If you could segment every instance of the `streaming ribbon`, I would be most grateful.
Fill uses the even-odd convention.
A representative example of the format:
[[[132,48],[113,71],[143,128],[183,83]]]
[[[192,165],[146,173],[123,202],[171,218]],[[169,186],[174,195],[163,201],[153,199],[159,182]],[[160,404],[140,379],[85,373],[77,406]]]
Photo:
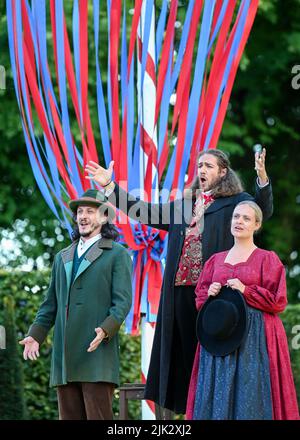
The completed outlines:
[[[57,218],[71,234],[72,230],[68,200],[79,196],[93,184],[84,177],[84,167],[90,159],[97,162],[102,148],[105,164],[115,161],[114,178],[126,191],[143,190],[143,198],[154,203],[170,201],[182,192],[187,177],[187,184],[191,183],[195,175],[197,154],[202,150],[216,148],[225,116],[236,73],[258,8],[258,0],[189,0],[183,24],[178,23],[178,0],[163,0],[155,29],[154,0],[136,0],[130,21],[125,0],[92,0],[73,0],[72,27],[68,30],[63,0],[6,0],[9,47],[14,84],[28,156],[36,182],[47,204]],[[154,323],[157,313],[168,237],[166,233],[128,219],[119,211],[117,223],[123,241],[132,250],[134,267],[133,278],[134,296],[132,309],[126,321],[127,331],[137,335],[141,311],[146,314],[148,320]],[[92,126],[91,113],[91,91],[88,79],[91,65],[95,65],[96,87],[95,93],[98,127]],[[108,45],[107,72],[99,57],[102,45]],[[104,17],[108,18],[107,39],[99,24]],[[48,53],[50,31],[53,53]],[[93,37],[94,54],[89,48]],[[158,188],[163,189],[162,195],[158,198]],[[136,85],[136,67],[138,67],[138,84]],[[72,51],[68,34],[72,34]],[[181,38],[178,47],[176,42],[180,33]],[[89,25],[94,33],[88,33]],[[42,130],[42,136],[36,134]]]

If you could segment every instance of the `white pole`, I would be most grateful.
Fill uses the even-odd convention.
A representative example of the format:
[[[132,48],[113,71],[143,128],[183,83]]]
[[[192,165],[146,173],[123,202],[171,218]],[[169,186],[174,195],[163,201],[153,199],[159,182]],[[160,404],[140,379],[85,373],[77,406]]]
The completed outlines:
[[[142,100],[140,96],[141,90],[141,58],[142,54],[140,54],[140,59],[138,62],[138,100],[140,107],[142,128],[152,140],[153,146],[157,151],[157,134],[155,124],[156,87],[156,81],[153,80],[153,72],[149,72],[147,68],[144,77],[144,81],[142,87]],[[147,322],[144,315],[141,324],[141,360],[142,380],[146,381],[152,347],[154,331],[154,325]],[[155,7],[153,7],[152,12],[151,28],[147,56],[151,62],[152,66],[156,66],[155,51]],[[144,198],[144,181],[147,169],[148,157],[141,144],[140,165],[140,180],[141,198]],[[153,402],[142,401],[142,420],[155,420],[154,406]],[[138,31],[138,36],[142,44],[144,40],[144,29],[147,0],[143,0],[141,15]],[[156,188],[152,195],[152,202],[158,202],[158,175],[156,167],[153,164],[152,171],[152,187]]]

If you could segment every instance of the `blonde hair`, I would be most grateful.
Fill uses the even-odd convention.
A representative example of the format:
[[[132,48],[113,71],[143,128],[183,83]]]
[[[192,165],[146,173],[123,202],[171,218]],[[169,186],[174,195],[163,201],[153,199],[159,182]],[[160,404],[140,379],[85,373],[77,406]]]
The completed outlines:
[[[249,200],[245,200],[238,203],[235,208],[242,205],[247,205],[253,209],[255,214],[255,219],[256,223],[259,223],[261,227],[263,220],[263,214],[261,209],[258,204],[253,201]]]

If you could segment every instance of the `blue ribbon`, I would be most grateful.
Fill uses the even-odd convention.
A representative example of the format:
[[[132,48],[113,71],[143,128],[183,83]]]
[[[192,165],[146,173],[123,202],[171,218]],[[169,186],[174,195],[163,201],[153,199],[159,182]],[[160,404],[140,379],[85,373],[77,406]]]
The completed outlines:
[[[240,42],[242,37],[245,24],[246,23],[247,15],[250,5],[250,0],[243,0],[240,6],[242,10],[230,51],[226,65],[220,89],[218,95],[209,127],[205,141],[204,150],[208,149],[211,139],[215,125],[221,101],[230,73],[233,62],[237,54]]]
[[[65,57],[64,46],[64,19],[63,4],[62,0],[56,0],[56,19],[57,41],[57,56],[59,61],[57,66],[58,74],[59,90],[61,106],[62,122],[62,127],[70,161],[70,169],[68,169],[71,182],[77,193],[82,195],[83,190],[80,178],[78,172],[76,160],[73,149],[69,118],[68,109],[68,105],[66,85]]]
[[[158,61],[162,45],[163,38],[165,29],[165,26],[168,8],[168,0],[163,0],[160,16],[159,17],[157,26],[156,31],[156,62]]]
[[[79,11],[78,0],[74,0],[73,7],[73,18],[72,22],[73,36],[73,50],[74,56],[75,72],[77,92],[80,116],[80,121],[82,128],[83,126],[82,103],[81,89],[80,84],[81,86],[80,67],[80,46],[79,39],[80,35],[79,18]]]
[[[133,147],[134,125],[135,112],[134,103],[134,96],[135,92],[134,87],[134,56],[131,64],[129,80],[128,89],[128,99],[127,104],[128,102],[127,125],[127,155],[128,177],[128,190],[132,189],[131,185],[133,181],[132,177],[133,175]]]
[[[54,132],[54,124],[48,96],[50,94],[52,98],[58,113],[60,116],[60,113],[56,99],[51,79],[49,74],[47,58],[46,26],[46,9],[45,0],[33,0],[32,4],[32,8],[35,25],[37,42],[38,42],[39,53],[40,63],[40,71],[44,87],[45,96],[46,96],[45,102],[47,110],[48,121],[51,128],[52,132]],[[41,96],[42,98],[42,91]]]
[[[107,6],[108,26],[108,54],[107,75],[107,89],[108,109],[108,114],[109,118],[110,130],[112,133],[112,103],[111,88],[110,67],[110,58],[111,54],[110,43],[110,32],[111,8],[111,4],[110,0],[107,0]]]
[[[213,15],[215,0],[206,0],[204,6],[203,16],[197,54],[194,77],[189,101],[189,105],[187,121],[187,126],[184,149],[181,168],[179,178],[178,187],[182,192],[184,185],[184,179],[189,159],[196,122],[203,81],[206,58],[208,51],[209,36]]]

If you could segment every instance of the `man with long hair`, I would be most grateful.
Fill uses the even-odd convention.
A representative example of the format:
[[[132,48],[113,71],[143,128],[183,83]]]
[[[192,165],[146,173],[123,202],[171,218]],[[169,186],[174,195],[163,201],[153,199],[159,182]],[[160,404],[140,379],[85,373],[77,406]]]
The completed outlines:
[[[242,185],[236,173],[231,169],[229,160],[226,154],[219,150],[208,150],[199,155],[197,163],[197,176],[192,186],[184,191],[183,197],[167,204],[150,204],[135,198],[124,191],[112,180],[113,161],[107,170],[94,162],[87,164],[86,170],[89,174],[88,179],[92,179],[105,188],[109,201],[121,209],[129,216],[146,224],[169,232],[167,256],[162,290],[146,387],[145,397],[177,413],[185,413],[188,389],[197,342],[195,328],[197,312],[195,305],[195,287],[204,264],[212,254],[230,249],[234,243],[230,230],[230,221],[235,205],[244,200],[255,200],[262,209],[265,221],[272,215],[273,205],[272,189],[265,168],[265,149],[260,153],[255,154],[255,165],[257,176],[255,198],[243,191]]]
[[[119,383],[119,352],[118,331],[131,307],[132,286],[131,279],[132,264],[130,256],[124,247],[115,242],[119,234],[111,222],[115,215],[113,208],[109,205],[103,193],[96,190],[88,190],[79,199],[70,201],[69,205],[74,215],[75,226],[73,234],[73,243],[68,247],[57,254],[54,261],[50,285],[46,296],[26,337],[20,342],[24,347],[23,358],[36,360],[39,355],[39,348],[53,325],[54,333],[50,381],[50,386],[57,386],[59,417],[63,420],[113,420],[112,401],[114,389]]]

